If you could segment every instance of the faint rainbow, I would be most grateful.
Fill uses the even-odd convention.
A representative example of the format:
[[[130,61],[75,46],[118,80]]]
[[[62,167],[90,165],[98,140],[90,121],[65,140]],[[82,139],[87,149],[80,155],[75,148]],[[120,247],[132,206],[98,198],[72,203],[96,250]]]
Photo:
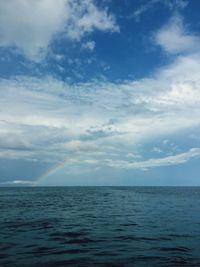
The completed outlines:
[[[51,175],[55,173],[59,170],[65,167],[66,164],[70,162],[69,159],[66,160],[58,164],[54,167],[50,169],[45,172],[40,176],[36,179],[35,183],[36,187],[40,182],[44,180]]]

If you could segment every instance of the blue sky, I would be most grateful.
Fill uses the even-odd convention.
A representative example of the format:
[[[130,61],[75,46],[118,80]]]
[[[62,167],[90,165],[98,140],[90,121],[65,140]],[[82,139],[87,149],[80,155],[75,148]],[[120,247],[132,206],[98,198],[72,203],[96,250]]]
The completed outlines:
[[[121,1],[63,0],[1,0],[0,6],[0,185],[119,185],[200,185],[199,173],[200,145],[200,41],[199,1],[179,0],[125,0]]]

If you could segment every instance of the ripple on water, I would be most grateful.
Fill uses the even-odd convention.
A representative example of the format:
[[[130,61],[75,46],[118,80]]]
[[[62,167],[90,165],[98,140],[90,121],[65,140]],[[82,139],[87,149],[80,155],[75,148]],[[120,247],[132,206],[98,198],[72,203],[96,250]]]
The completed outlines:
[[[200,188],[140,188],[134,187],[76,188],[53,188],[11,188],[0,189],[1,212],[0,221],[0,267],[32,267],[79,266],[88,267],[92,266],[113,267],[128,266],[145,267],[166,267],[176,266],[185,267],[200,266],[200,230],[198,226],[200,221]]]

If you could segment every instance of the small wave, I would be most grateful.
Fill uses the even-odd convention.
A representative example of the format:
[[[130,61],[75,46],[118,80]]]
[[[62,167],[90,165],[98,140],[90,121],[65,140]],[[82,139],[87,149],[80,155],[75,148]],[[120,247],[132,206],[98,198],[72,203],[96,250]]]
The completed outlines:
[[[164,247],[159,249],[160,251],[173,252],[189,252],[192,250],[186,247]]]

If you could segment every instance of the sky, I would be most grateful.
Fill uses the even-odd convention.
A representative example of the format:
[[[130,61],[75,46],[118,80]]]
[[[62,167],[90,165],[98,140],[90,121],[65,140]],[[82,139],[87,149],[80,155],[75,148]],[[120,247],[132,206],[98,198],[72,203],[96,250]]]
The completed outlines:
[[[159,186],[163,185],[200,186],[200,22],[199,18],[200,2],[192,0],[58,0],[0,0],[0,186],[27,186],[84,185]]]

